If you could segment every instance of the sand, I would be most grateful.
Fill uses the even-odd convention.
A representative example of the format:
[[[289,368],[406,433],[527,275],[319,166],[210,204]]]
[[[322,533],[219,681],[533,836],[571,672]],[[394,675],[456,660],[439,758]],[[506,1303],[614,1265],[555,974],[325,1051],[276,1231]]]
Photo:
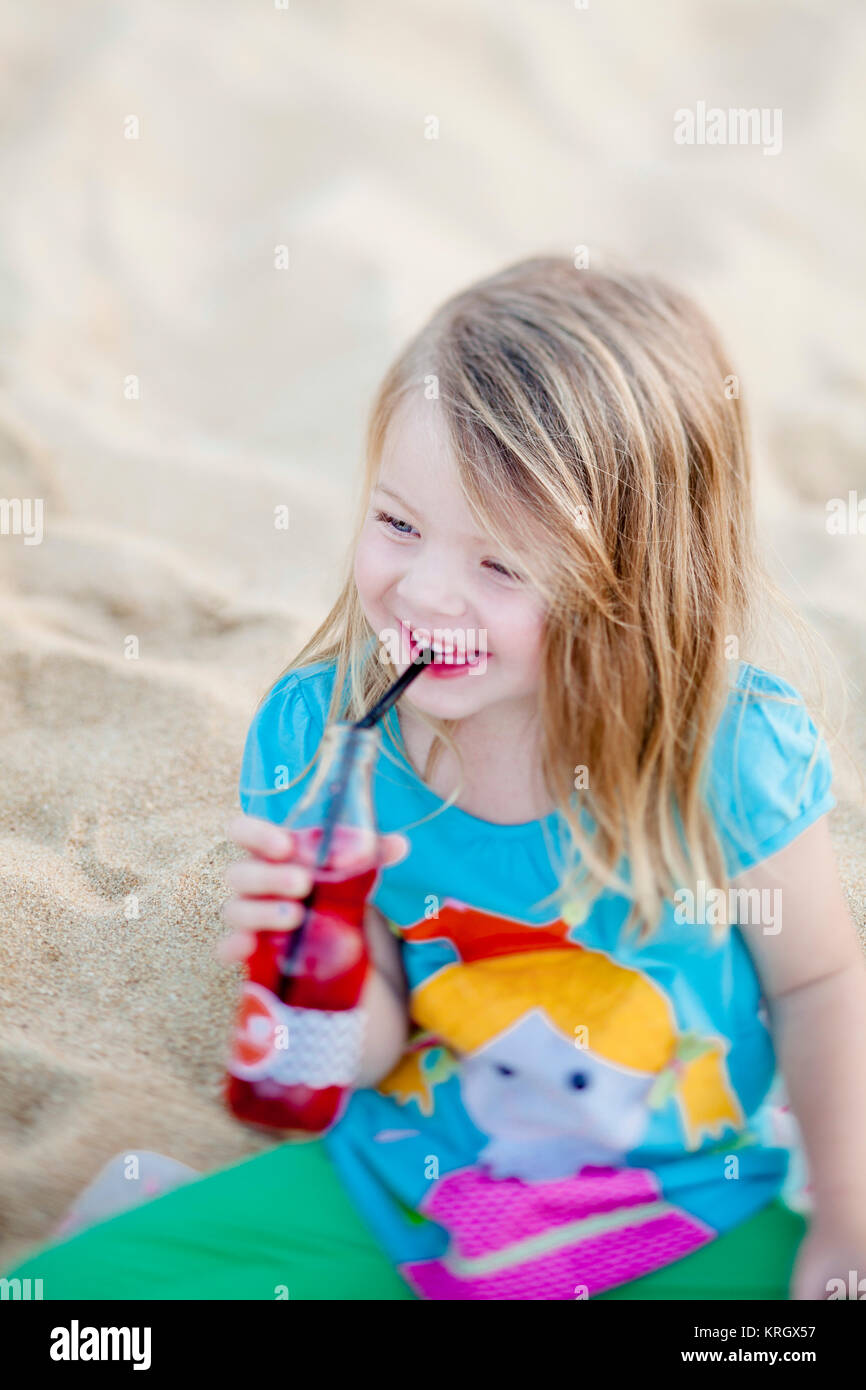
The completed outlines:
[[[862,359],[864,266],[858,220],[864,18],[805,3],[769,9],[689,3],[594,5],[584,12],[555,3],[293,3],[290,11],[223,4],[19,6],[0,21],[4,70],[0,91],[0,301],[0,496],[44,499],[43,543],[0,535],[0,838],[0,1263],[5,1265],[54,1228],[76,1194],[114,1152],[156,1149],[206,1172],[269,1146],[229,1118],[219,1096],[239,971],[216,962],[224,874],[243,738],[258,698],[321,618],[339,586],[353,508],[366,402],[394,350],[448,292],[526,253],[588,247],[674,276],[701,296],[729,340],[756,419],[758,521],[773,571],[837,657],[850,684],[849,763],[839,753],[832,829],[851,912],[866,945],[866,816],[853,768],[866,762],[866,536],[828,536],[826,499],[866,488]],[[677,148],[671,138],[673,110],[699,101],[784,108],[785,146],[777,158],[756,149]],[[276,505],[289,506],[289,531],[273,528]],[[139,117],[140,139],[123,139],[128,116]],[[289,270],[273,267],[278,245],[289,246]],[[427,116],[439,117],[439,140],[424,139]]]

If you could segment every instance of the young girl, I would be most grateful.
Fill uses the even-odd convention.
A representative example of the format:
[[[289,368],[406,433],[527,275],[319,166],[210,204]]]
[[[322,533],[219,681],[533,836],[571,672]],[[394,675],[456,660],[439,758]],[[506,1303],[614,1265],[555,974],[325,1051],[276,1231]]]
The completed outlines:
[[[866,1276],[866,1112],[860,1074],[866,1051],[866,971],[838,880],[826,821],[833,800],[829,752],[795,688],[742,658],[764,577],[756,558],[744,411],[717,335],[690,300],[653,278],[575,270],[569,261],[543,256],[510,267],[449,300],[393,363],[372,409],[363,503],[344,587],[331,613],[260,704],[247,737],[240,782],[242,811],[230,834],[249,856],[230,868],[223,959],[244,960],[255,930],[296,926],[311,882],[281,824],[307,786],[326,723],[361,715],[407,665],[416,641],[437,653],[386,719],[373,784],[383,855],[365,920],[374,963],[363,998],[368,1024],[347,1112],[320,1140],[281,1142],[269,1151],[156,1196],[33,1256],[13,1273],[44,1278],[44,1297],[554,1299],[827,1298]]]

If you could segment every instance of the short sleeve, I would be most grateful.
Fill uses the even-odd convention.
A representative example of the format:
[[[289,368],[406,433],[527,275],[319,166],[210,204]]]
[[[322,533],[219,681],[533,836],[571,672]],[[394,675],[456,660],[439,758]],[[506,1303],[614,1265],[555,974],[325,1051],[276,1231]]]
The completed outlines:
[[[832,765],[829,751],[797,690],[782,678],[744,663],[718,730],[714,748],[708,801],[722,840],[728,872],[732,877],[777,852],[837,803],[831,791]]]
[[[294,671],[277,681],[256,711],[246,736],[239,781],[239,798],[243,812],[282,825],[308,786],[313,774],[312,768],[294,786],[288,786],[312,759],[321,740],[323,723],[316,701],[305,699],[303,679]]]

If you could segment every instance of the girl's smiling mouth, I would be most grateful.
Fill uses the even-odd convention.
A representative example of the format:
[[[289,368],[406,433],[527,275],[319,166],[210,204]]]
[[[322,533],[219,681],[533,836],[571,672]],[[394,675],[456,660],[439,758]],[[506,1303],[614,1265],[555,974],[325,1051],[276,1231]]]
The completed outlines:
[[[431,669],[436,667],[436,675],[450,673],[457,674],[477,668],[481,660],[489,657],[490,652],[479,650],[479,645],[466,639],[471,635],[473,639],[478,635],[475,629],[465,630],[465,634],[458,629],[438,629],[414,628],[400,618],[401,639],[408,653],[408,660],[412,661],[418,652],[427,648],[431,653],[428,665]],[[440,641],[438,635],[447,630],[448,640]]]

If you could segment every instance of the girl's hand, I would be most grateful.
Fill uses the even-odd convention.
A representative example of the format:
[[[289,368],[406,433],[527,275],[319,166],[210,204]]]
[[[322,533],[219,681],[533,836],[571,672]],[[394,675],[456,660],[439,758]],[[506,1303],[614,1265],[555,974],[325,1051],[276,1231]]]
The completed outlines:
[[[230,864],[224,877],[232,895],[222,907],[222,919],[233,931],[216,944],[216,954],[225,964],[245,960],[255,948],[255,931],[266,929],[286,931],[299,926],[305,917],[302,901],[313,887],[312,872],[296,857],[292,833],[261,818],[242,815],[233,818],[226,829],[227,837],[249,853],[247,859]],[[380,864],[384,867],[402,860],[409,847],[407,837],[394,833],[379,836]]]
[[[790,1296],[792,1300],[825,1300],[831,1297],[849,1299],[853,1296],[858,1299],[866,1297],[866,1209],[851,1220],[823,1217],[817,1212],[797,1254],[792,1280]]]

